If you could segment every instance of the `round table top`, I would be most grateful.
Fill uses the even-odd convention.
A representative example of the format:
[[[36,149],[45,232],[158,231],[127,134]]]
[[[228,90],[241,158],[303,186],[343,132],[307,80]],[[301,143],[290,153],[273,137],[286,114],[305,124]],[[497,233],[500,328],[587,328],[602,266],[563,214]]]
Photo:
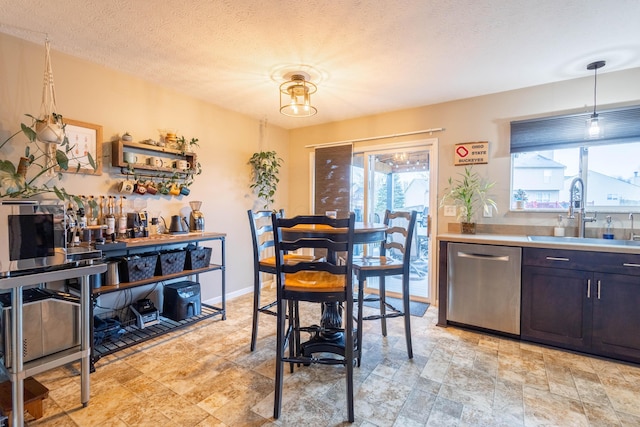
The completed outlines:
[[[369,243],[381,241],[385,239],[385,232],[388,227],[383,223],[356,222],[354,229],[354,243]],[[282,231],[287,238],[304,237],[308,237],[340,233],[344,232],[345,228],[334,228],[327,225],[319,224],[300,224],[290,228],[283,228]]]

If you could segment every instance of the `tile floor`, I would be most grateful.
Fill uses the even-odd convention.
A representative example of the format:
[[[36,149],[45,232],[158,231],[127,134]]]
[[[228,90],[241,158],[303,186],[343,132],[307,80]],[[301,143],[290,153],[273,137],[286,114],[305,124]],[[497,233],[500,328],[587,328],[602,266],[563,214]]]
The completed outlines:
[[[407,360],[401,319],[394,319],[389,328],[391,336],[382,339],[377,322],[366,322],[363,364],[355,371],[356,391],[356,426],[640,426],[640,367],[556,350],[453,328],[436,327],[437,308],[431,306],[423,318],[412,318],[415,359]],[[78,365],[71,365],[36,376],[51,390],[45,402],[45,417],[36,421],[27,416],[28,426],[255,426],[270,425],[293,426],[325,426],[346,425],[343,367],[331,366],[303,367],[285,377],[283,416],[278,420],[272,419],[275,318],[262,315],[259,346],[254,353],[249,352],[251,295],[228,302],[228,316],[226,322],[215,318],[102,359],[91,377],[91,401],[85,409],[80,405]],[[315,316],[315,306],[309,316]]]

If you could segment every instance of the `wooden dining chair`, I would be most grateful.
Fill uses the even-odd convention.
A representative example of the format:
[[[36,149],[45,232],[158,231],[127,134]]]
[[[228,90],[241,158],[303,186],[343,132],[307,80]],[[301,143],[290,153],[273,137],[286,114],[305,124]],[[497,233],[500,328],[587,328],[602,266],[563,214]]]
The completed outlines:
[[[254,274],[253,309],[252,328],[250,350],[254,351],[256,346],[258,330],[259,313],[276,316],[276,312],[273,308],[276,304],[275,300],[269,302],[263,305],[261,301],[262,278],[263,273],[276,274],[276,261],[273,252],[274,243],[273,234],[272,220],[271,216],[274,211],[256,211],[248,210],[248,214],[251,232],[253,247],[253,268]],[[301,260],[310,261],[315,257],[300,255],[289,254],[285,256],[285,261]],[[277,214],[284,217],[284,210],[280,210]]]
[[[322,364],[331,365],[344,365],[346,372],[346,393],[348,418],[349,422],[354,422],[353,381],[353,373],[355,357],[352,275],[352,267],[355,215],[352,212],[348,218],[335,219],[324,216],[298,216],[290,219],[280,218],[277,214],[272,214],[276,255],[277,307],[277,335],[274,413],[274,418],[279,418],[282,404],[284,363],[289,363],[292,369],[296,365]],[[301,326],[299,315],[299,301],[328,304],[344,304],[344,326],[336,322],[328,324]],[[300,332],[309,332],[314,340],[326,335],[343,334],[344,342],[343,355],[334,353],[331,358],[323,353],[309,355],[301,350]],[[328,255],[312,262],[285,263],[285,253],[299,249],[325,250]],[[324,234],[310,234],[289,239],[283,231],[301,224],[314,224],[321,229],[331,230]],[[336,261],[337,256],[331,256],[339,252],[347,260],[346,264]],[[288,356],[284,356],[287,345],[289,349]],[[288,308],[289,322],[285,315]]]
[[[412,243],[417,214],[417,211],[405,212],[394,212],[387,210],[385,214],[384,223],[388,227],[386,231],[386,239],[380,244],[380,257],[361,257],[354,259],[353,271],[358,281],[358,299],[357,337],[358,347],[357,362],[360,367],[362,343],[362,328],[364,320],[381,320],[382,335],[387,337],[387,328],[386,319],[396,317],[404,317],[404,324],[407,350],[409,359],[413,358],[410,318],[410,291],[409,287],[410,275],[410,264]],[[386,288],[385,277],[402,275],[402,308],[395,307],[386,300]],[[378,295],[364,296],[364,282],[371,277],[379,277],[379,290]],[[362,315],[364,302],[379,302],[379,313],[366,316]]]

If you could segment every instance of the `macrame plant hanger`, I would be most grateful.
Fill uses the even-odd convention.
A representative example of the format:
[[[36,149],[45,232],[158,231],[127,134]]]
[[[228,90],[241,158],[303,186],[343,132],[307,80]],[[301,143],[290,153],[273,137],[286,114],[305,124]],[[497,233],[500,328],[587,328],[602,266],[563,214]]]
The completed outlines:
[[[57,109],[53,74],[50,55],[50,42],[47,36],[45,43],[45,66],[43,83],[42,100],[39,117],[36,123],[36,131],[37,139],[45,144],[46,165],[45,166],[49,171],[48,175],[52,175],[57,164],[56,155],[57,145],[63,143],[65,135],[62,118],[56,114]]]

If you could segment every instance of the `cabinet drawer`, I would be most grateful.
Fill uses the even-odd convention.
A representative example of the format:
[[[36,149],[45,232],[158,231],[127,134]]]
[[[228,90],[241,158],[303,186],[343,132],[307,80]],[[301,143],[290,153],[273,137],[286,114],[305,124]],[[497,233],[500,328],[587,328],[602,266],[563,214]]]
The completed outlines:
[[[599,263],[599,259],[603,254],[595,252],[576,251],[560,249],[536,248],[531,248],[525,247],[523,250],[523,257],[522,261],[523,265],[542,267],[557,268],[577,270],[591,271],[596,263]]]
[[[613,253],[603,252],[579,251],[560,249],[536,248],[531,248],[525,247],[523,250],[523,256],[522,263],[524,265],[588,271],[608,273],[614,273],[640,276],[640,254]]]

